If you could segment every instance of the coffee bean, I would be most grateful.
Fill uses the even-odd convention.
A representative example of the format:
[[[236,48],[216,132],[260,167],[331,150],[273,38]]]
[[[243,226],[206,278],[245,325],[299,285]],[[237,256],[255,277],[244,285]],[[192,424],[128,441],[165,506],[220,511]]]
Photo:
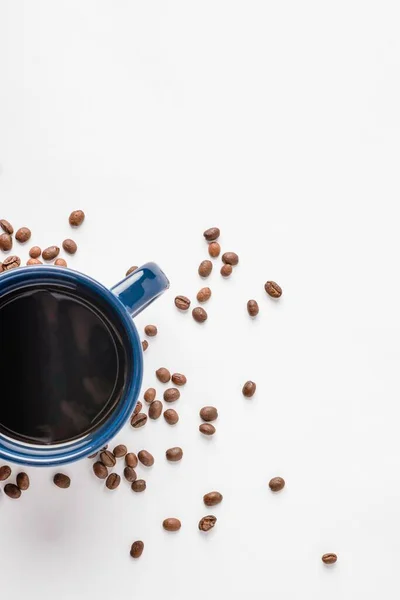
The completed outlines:
[[[144,353],[148,348],[149,345],[147,340],[144,340],[140,343],[142,343],[142,349]]]
[[[216,517],[212,515],[209,515],[204,517],[199,521],[199,525],[198,526],[200,531],[207,532],[212,529],[215,525],[217,521]]]
[[[93,464],[93,471],[96,476],[97,477],[101,479],[106,479],[108,475],[108,469],[102,462],[98,461]]]
[[[19,472],[16,478],[16,482],[18,487],[21,491],[25,491],[29,488],[30,484],[29,476],[24,472]]]
[[[150,337],[153,337],[157,335],[158,331],[156,326],[154,325],[147,325],[144,330],[146,335]]]
[[[38,246],[34,246],[29,250],[29,254],[31,258],[38,258],[41,254],[41,248]]]
[[[208,287],[203,287],[205,288],[201,288],[197,294],[196,299],[197,297],[198,302],[203,303],[209,300],[211,296],[212,293],[210,288]]]
[[[166,452],[166,457],[168,461],[175,462],[179,461],[182,459],[183,453],[182,449],[179,447],[172,447],[174,448],[167,449]]]
[[[220,229],[216,227],[212,227],[204,231],[203,235],[207,241],[213,241],[217,239],[220,235]]]
[[[155,400],[150,404],[149,408],[148,415],[150,419],[155,420],[159,418],[161,416],[163,407],[162,402]]]
[[[57,258],[54,263],[57,266],[63,267],[67,267],[67,262],[62,258]]]
[[[181,527],[181,523],[179,519],[175,518],[168,518],[163,521],[163,528],[167,531],[171,532],[175,532],[179,530]]]
[[[282,294],[282,288],[276,283],[272,281],[267,281],[264,287],[267,294],[274,298],[279,298]]]
[[[133,482],[131,486],[132,491],[139,493],[145,491],[146,487],[146,483],[145,480],[141,479]]]
[[[187,297],[183,296],[177,296],[174,301],[177,308],[183,311],[185,311],[189,309],[191,303],[189,299]]]
[[[76,227],[80,226],[83,222],[85,218],[85,213],[81,210],[75,210],[70,214],[69,218],[69,222],[71,226]]]
[[[222,261],[226,264],[228,264],[234,266],[238,264],[239,260],[239,258],[237,254],[233,252],[227,252],[222,255]]]
[[[131,418],[131,426],[134,428],[138,428],[142,427],[146,424],[147,420],[147,415],[144,413],[140,413]]]
[[[99,452],[96,452],[92,454],[87,457],[88,459],[92,459],[96,457],[98,453]]]
[[[124,469],[124,476],[127,481],[131,483],[135,481],[137,479],[137,475],[135,471],[132,467],[126,466]]]
[[[169,370],[165,368],[159,368],[156,372],[156,376],[160,382],[165,383],[169,382],[171,378],[171,376]]]
[[[223,497],[222,494],[216,491],[212,491],[204,495],[203,498],[205,505],[210,506],[214,506],[218,504],[222,501]]]
[[[156,394],[156,390],[153,388],[149,388],[145,391],[144,396],[144,400],[149,404],[155,400]]]
[[[213,436],[216,431],[215,427],[212,424],[208,423],[204,423],[199,426],[199,431],[203,434],[209,436]]]
[[[154,457],[149,452],[145,450],[141,450],[138,454],[138,458],[139,460],[144,466],[149,467],[153,466],[154,462]]]
[[[333,553],[327,553],[322,556],[322,560],[324,564],[329,565],[333,564],[337,562],[337,555]]]
[[[176,388],[168,388],[168,389],[164,391],[163,397],[165,402],[172,402],[177,401],[180,397],[180,393],[178,389]]]
[[[7,220],[3,219],[1,219],[0,222],[0,226],[2,230],[6,233],[10,235],[12,235],[14,231],[13,227]]]
[[[77,249],[77,245],[75,241],[71,239],[67,238],[69,239],[65,239],[62,243],[62,246],[65,251],[67,253],[72,255],[76,253]]]
[[[102,450],[107,450],[108,448],[108,444],[104,445],[101,449]]]
[[[174,373],[171,378],[172,381],[175,385],[182,386],[186,384],[187,380],[186,376],[180,373]]]
[[[4,272],[3,271],[3,264],[0,260],[0,273]]]
[[[217,242],[213,242],[209,244],[208,249],[210,256],[214,258],[219,256],[221,249],[220,244]]]
[[[213,266],[212,262],[209,260],[203,260],[200,264],[198,270],[199,275],[204,278],[208,277],[211,274]]]
[[[108,475],[106,482],[106,487],[111,490],[115,490],[120,484],[121,478],[117,473],[112,473]]]
[[[165,421],[170,425],[175,425],[179,420],[179,416],[177,412],[173,409],[167,409],[163,414]]]
[[[133,468],[137,468],[136,467],[138,463],[138,459],[135,453],[131,452],[130,452],[126,454],[125,459],[125,465]]]
[[[220,272],[223,277],[229,277],[232,273],[233,269],[231,265],[229,264],[225,264],[221,267]]]
[[[20,498],[21,494],[21,490],[15,484],[9,483],[4,486],[4,491],[6,495],[12,499],[16,499]]]
[[[113,453],[115,457],[116,458],[120,458],[124,457],[127,453],[127,447],[121,443],[114,448]]]
[[[2,233],[0,236],[0,249],[4,251],[9,251],[12,247],[13,244],[12,239],[10,235],[6,233]]]
[[[247,381],[243,386],[242,390],[242,394],[246,397],[252,397],[254,394],[256,390],[256,384],[252,381]]]
[[[0,481],[4,481],[6,480],[10,477],[11,473],[12,472],[10,467],[8,465],[4,465],[0,467]]]
[[[17,231],[15,235],[16,240],[21,243],[25,243],[29,240],[31,236],[31,232],[29,228],[25,227],[20,227]]]
[[[259,312],[259,308],[258,304],[256,300],[249,300],[247,303],[247,309],[248,313],[251,317],[255,317]]]
[[[70,487],[71,482],[70,477],[62,473],[58,473],[54,475],[53,480],[54,484],[58,487],[64,489],[66,489]]]
[[[216,420],[218,417],[218,412],[216,408],[211,406],[204,406],[200,411],[200,416],[204,421],[208,422]]]
[[[283,478],[279,477],[275,477],[270,480],[269,485],[270,489],[274,492],[278,492],[282,490],[285,486],[285,481]]]
[[[115,466],[116,462],[116,459],[113,453],[107,450],[105,450],[100,452],[100,456],[99,457],[101,462],[107,467],[111,467]]]
[[[142,402],[138,401],[132,414],[131,418],[135,416],[141,412],[143,407]]]
[[[3,262],[3,271],[10,270],[16,268],[20,266],[21,262],[20,258],[18,256],[12,255],[13,256],[8,256]]]
[[[131,266],[127,271],[125,276],[129,276],[132,273],[138,269],[138,266],[134,266],[136,265],[132,266]]]
[[[132,544],[130,552],[131,557],[136,559],[140,557],[142,555],[144,547],[144,543],[141,541],[136,541]]]
[[[58,255],[60,251],[59,247],[55,246],[51,246],[43,250],[42,255],[43,259],[49,261],[55,259]]]
[[[31,258],[27,261],[26,265],[42,265],[43,263],[39,259]]]
[[[192,314],[193,317],[196,322],[201,323],[202,323],[207,320],[208,316],[206,311],[202,308],[201,307],[197,307],[193,309]]]

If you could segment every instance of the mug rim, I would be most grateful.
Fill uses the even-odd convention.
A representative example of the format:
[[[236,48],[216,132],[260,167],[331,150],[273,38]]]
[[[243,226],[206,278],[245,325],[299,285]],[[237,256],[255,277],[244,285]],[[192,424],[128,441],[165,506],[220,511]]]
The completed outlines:
[[[5,291],[9,292],[20,287],[27,287],[30,283],[47,285],[51,283],[76,285],[78,283],[87,287],[106,302],[126,332],[131,354],[133,358],[127,384],[116,407],[99,427],[77,439],[50,445],[32,444],[16,440],[0,432],[0,458],[19,464],[34,466],[54,466],[72,462],[88,456],[100,449],[114,437],[123,426],[132,413],[137,401],[140,391],[143,373],[143,352],[138,332],[131,316],[125,307],[115,294],[101,283],[87,275],[69,268],[43,265],[20,267],[0,274],[0,299]]]

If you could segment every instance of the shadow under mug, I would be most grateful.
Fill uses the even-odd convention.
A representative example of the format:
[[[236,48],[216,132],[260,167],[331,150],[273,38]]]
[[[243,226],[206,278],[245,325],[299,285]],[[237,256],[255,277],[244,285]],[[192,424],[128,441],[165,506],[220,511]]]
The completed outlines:
[[[34,466],[55,466],[78,460],[97,451],[113,438],[132,414],[140,392],[143,372],[143,358],[141,342],[132,318],[152,302],[169,287],[169,281],[161,269],[154,263],[147,263],[122,280],[109,290],[97,281],[81,273],[69,269],[52,266],[33,266],[14,269],[0,274],[0,302],[6,294],[22,292],[38,285],[42,289],[54,289],[70,291],[76,297],[90,297],[90,301],[97,310],[104,310],[105,305],[112,319],[124,333],[124,350],[129,358],[127,362],[129,370],[119,399],[104,421],[80,437],[58,443],[39,444],[22,441],[0,431],[0,458],[17,463]],[[6,343],[0,330],[0,351],[6,351]],[[7,373],[7,377],[18,377],[18,365],[14,373]]]

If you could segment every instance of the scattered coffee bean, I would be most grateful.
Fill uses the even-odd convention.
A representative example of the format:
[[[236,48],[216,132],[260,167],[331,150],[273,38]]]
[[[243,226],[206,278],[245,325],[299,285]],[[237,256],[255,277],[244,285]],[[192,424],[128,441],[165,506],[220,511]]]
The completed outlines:
[[[8,465],[4,465],[0,467],[0,481],[4,481],[8,479],[10,476],[12,471],[10,467]]]
[[[234,266],[238,264],[239,260],[239,258],[237,254],[233,252],[227,252],[222,255],[222,261],[226,264],[228,264]]]
[[[207,320],[208,316],[206,311],[201,307],[197,307],[193,309],[192,314],[193,317],[196,322],[201,323],[205,322]]]
[[[43,259],[49,261],[55,259],[58,255],[60,251],[59,247],[55,246],[51,246],[43,250],[42,255]]]
[[[183,311],[185,311],[189,309],[191,303],[190,301],[187,297],[183,296],[177,296],[174,301],[177,308]]]
[[[216,491],[212,491],[204,495],[203,498],[205,505],[210,506],[214,506],[218,504],[222,501],[223,497],[222,494]]]
[[[98,452],[96,452],[92,454],[87,457],[88,459],[92,459],[96,457],[98,454]]]
[[[75,210],[70,214],[69,218],[69,222],[71,226],[76,227],[80,226],[83,222],[85,218],[85,213],[81,210]]]
[[[180,397],[180,393],[178,389],[176,388],[168,388],[168,389],[164,391],[163,397],[165,402],[172,402],[177,401]]]
[[[131,418],[131,426],[136,429],[142,427],[146,424],[147,420],[147,415],[144,413],[140,413]]]
[[[145,391],[144,396],[144,400],[149,404],[155,400],[156,394],[156,390],[153,388],[149,388]]]
[[[21,243],[24,243],[28,241],[31,237],[31,232],[29,228],[25,227],[20,227],[17,231],[15,235],[16,240]]]
[[[25,491],[29,488],[30,484],[29,476],[24,472],[19,472],[16,478],[16,482],[18,487],[21,491]]]
[[[144,547],[144,543],[141,541],[136,541],[132,544],[130,552],[131,557],[136,559],[140,557],[142,555]]]
[[[249,300],[247,303],[247,309],[248,313],[251,317],[255,317],[259,312],[259,308],[258,304],[256,300]]]
[[[141,450],[138,454],[138,458],[139,460],[144,466],[149,467],[153,466],[154,462],[154,458],[151,453],[145,450]]]
[[[182,448],[178,447],[172,447],[174,448],[167,449],[166,452],[166,456],[167,460],[172,462],[176,462],[181,460],[183,456],[183,453]]]
[[[3,264],[0,260],[0,273],[4,272],[3,271]]]
[[[39,259],[31,258],[27,261],[26,265],[42,265],[43,263]]]
[[[13,227],[7,220],[3,219],[1,219],[0,222],[0,226],[2,230],[6,233],[10,235],[12,235],[14,231]]]
[[[115,457],[116,458],[120,458],[124,457],[127,453],[127,447],[121,443],[114,448],[113,453]]]
[[[62,246],[65,251],[67,253],[72,255],[76,253],[77,249],[77,245],[75,241],[71,239],[67,238],[69,239],[65,239],[62,243]]]
[[[213,241],[217,239],[220,235],[220,229],[217,227],[214,227],[207,229],[203,234],[206,240],[209,241]]]
[[[57,258],[54,263],[57,266],[63,267],[67,267],[67,262],[62,258]]]
[[[156,372],[156,376],[159,381],[163,383],[166,383],[170,381],[171,377],[171,375],[168,369],[164,368],[159,368]]]
[[[127,466],[124,469],[124,476],[127,481],[131,483],[135,481],[137,479],[137,475],[135,470],[131,467]]]
[[[20,266],[21,262],[20,258],[18,256],[12,255],[13,256],[8,256],[3,262],[3,271],[10,270],[14,268],[16,268]]]
[[[229,277],[232,273],[233,269],[231,265],[229,264],[225,264],[221,267],[220,272],[223,277]]]
[[[58,473],[54,475],[53,480],[54,484],[58,487],[64,489],[66,489],[70,487],[71,482],[70,477],[62,473]]]
[[[132,414],[131,418],[132,418],[138,414],[142,411],[142,406],[143,408],[142,402],[138,401]]]
[[[131,452],[130,452],[126,454],[125,459],[125,465],[133,468],[137,468],[136,467],[138,463],[138,459],[135,453]]]
[[[173,409],[167,409],[163,414],[165,421],[170,425],[175,425],[179,420],[179,416],[177,412]]]
[[[264,287],[267,294],[274,298],[279,298],[282,294],[282,288],[276,283],[272,281],[267,281]]]
[[[330,565],[336,563],[337,561],[337,555],[333,553],[327,553],[322,556],[322,560],[324,564]]]
[[[96,476],[97,477],[101,479],[106,479],[108,475],[108,469],[102,462],[98,461],[93,464],[93,471]]]
[[[10,235],[6,233],[2,233],[0,236],[0,249],[4,251],[9,251],[12,247],[13,244],[12,239]]]
[[[147,340],[144,340],[140,343],[142,343],[142,349],[144,353],[148,348],[149,345]]]
[[[275,477],[270,480],[269,485],[270,489],[274,492],[278,492],[282,490],[285,486],[285,481],[283,478],[279,477]]]
[[[104,450],[100,452],[100,456],[99,457],[101,462],[107,467],[111,467],[115,466],[116,462],[116,459],[113,453],[107,450]]]
[[[12,499],[16,499],[20,498],[21,494],[21,490],[15,484],[9,483],[4,486],[4,491],[6,495]]]
[[[127,271],[125,276],[128,276],[132,273],[138,269],[138,266],[131,266]]]
[[[221,249],[220,244],[217,242],[213,242],[209,244],[208,249],[210,256],[214,258],[219,256]]]
[[[121,478],[117,473],[112,473],[108,475],[106,482],[106,487],[111,490],[115,490],[120,484]]]
[[[208,287],[203,287],[205,288],[201,288],[197,294],[196,299],[197,297],[198,302],[203,303],[209,300],[211,296],[212,293],[210,288]]]
[[[150,404],[149,408],[148,415],[150,419],[155,420],[159,418],[161,416],[162,412],[163,406],[161,401],[155,400]]]
[[[181,386],[185,385],[187,383],[187,379],[185,375],[178,373],[174,373],[171,378],[172,382],[176,385]]]
[[[31,258],[38,258],[41,254],[41,248],[37,246],[35,246],[30,249],[29,254]]]
[[[200,416],[204,421],[208,422],[216,420],[218,417],[218,412],[216,408],[212,406],[204,406],[200,411]]]
[[[217,521],[216,517],[212,515],[209,515],[204,517],[199,521],[199,525],[198,526],[200,531],[207,532],[212,529],[215,525]]]
[[[146,487],[146,483],[145,480],[141,479],[134,481],[131,486],[132,491],[139,493],[145,491]]]
[[[204,423],[199,426],[199,431],[203,434],[209,436],[213,436],[216,431],[215,427],[212,424],[208,423]]]
[[[210,260],[203,260],[200,264],[198,270],[199,275],[204,278],[208,277],[211,273],[212,272],[213,264]]]
[[[156,326],[154,325],[147,325],[144,330],[146,335],[150,337],[153,337],[157,335],[158,331]]]
[[[243,386],[242,390],[242,394],[246,397],[252,397],[254,394],[256,390],[256,383],[255,383],[252,381],[247,381]]]
[[[175,532],[179,530],[181,527],[181,523],[179,519],[175,518],[168,518],[163,521],[163,528],[167,531],[171,532]]]

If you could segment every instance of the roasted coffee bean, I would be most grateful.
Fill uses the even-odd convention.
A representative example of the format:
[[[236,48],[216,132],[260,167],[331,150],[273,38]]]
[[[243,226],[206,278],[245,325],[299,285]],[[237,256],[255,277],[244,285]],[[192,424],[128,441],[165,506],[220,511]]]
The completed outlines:
[[[62,473],[58,473],[54,475],[53,480],[54,484],[58,487],[64,489],[66,489],[70,487],[71,482],[70,477]]]
[[[215,427],[212,424],[208,423],[204,423],[199,426],[199,431],[203,434],[209,436],[213,436],[216,431]]]
[[[12,471],[10,467],[8,465],[4,465],[0,467],[0,481],[4,481],[8,479],[10,476]]]
[[[167,531],[171,532],[175,532],[179,530],[181,527],[181,523],[179,519],[175,518],[168,518],[163,521],[163,528]]]
[[[172,402],[177,401],[180,397],[180,393],[178,389],[176,388],[168,388],[168,389],[164,391],[163,397],[165,402]]]
[[[239,260],[239,258],[237,254],[233,252],[227,252],[222,255],[222,261],[226,264],[228,264],[234,266],[238,264]]]
[[[144,353],[148,348],[149,345],[147,340],[144,340],[140,343],[142,343],[142,349]]]
[[[211,273],[212,272],[213,264],[210,260],[205,260],[200,263],[198,270],[199,275],[204,278],[208,277]]]
[[[96,452],[92,454],[87,457],[88,459],[92,459],[96,457],[98,454],[98,452]]]
[[[62,243],[62,246],[65,251],[67,253],[72,255],[76,253],[77,249],[77,245],[75,241],[71,239],[67,238],[69,239],[65,239]]]
[[[18,256],[12,255],[13,256],[8,256],[3,262],[3,271],[10,270],[16,268],[20,266],[21,262],[20,258]]]
[[[134,266],[136,265],[132,266],[131,266],[127,271],[125,276],[129,276],[132,273],[138,269],[138,266]]]
[[[175,297],[175,301],[174,301],[177,308],[183,311],[185,311],[189,309],[191,303],[189,299],[187,297],[180,295],[182,296],[179,296]]]
[[[149,467],[153,466],[154,462],[154,458],[151,453],[145,450],[141,450],[138,454],[138,458],[139,460],[144,466]]]
[[[248,313],[251,317],[255,317],[259,312],[259,308],[258,304],[256,300],[249,300],[247,303],[247,309]]]
[[[201,323],[202,323],[207,320],[208,316],[206,311],[201,307],[197,307],[193,309],[192,314],[193,317],[196,322]]]
[[[216,491],[212,491],[204,495],[203,498],[205,505],[210,506],[214,506],[218,504],[222,501],[223,497],[222,494]]]
[[[93,464],[93,471],[96,476],[97,477],[101,479],[106,479],[108,475],[108,469],[102,462],[98,461]]]
[[[156,396],[156,392],[155,388],[149,388],[145,391],[144,396],[144,400],[149,404],[154,401]]]
[[[200,531],[207,532],[212,529],[215,525],[217,521],[216,517],[212,515],[209,515],[204,517],[199,521],[199,525],[198,526]]]
[[[172,447],[174,448],[167,449],[166,452],[166,456],[167,460],[172,462],[176,462],[181,460],[183,456],[183,453],[182,448],[178,447]]]
[[[143,407],[142,402],[138,401],[132,414],[131,418],[135,416],[141,412]]]
[[[333,564],[337,562],[337,555],[333,553],[327,553],[322,556],[322,560],[324,564],[329,565]]]
[[[25,227],[20,227],[17,231],[15,235],[16,240],[21,243],[25,243],[29,240],[31,236],[31,232],[29,228]]]
[[[3,219],[1,219],[0,222],[0,226],[2,230],[6,233],[10,235],[12,235],[14,231],[13,227],[7,220]]]
[[[142,427],[146,424],[147,420],[147,415],[144,413],[140,413],[131,418],[131,426],[134,428],[138,428]]]
[[[242,394],[246,397],[252,397],[254,394],[256,390],[256,383],[255,383],[252,381],[247,381],[243,386],[242,390]]]
[[[75,210],[70,214],[69,218],[69,222],[71,226],[76,227],[80,226],[83,222],[85,218],[85,213],[81,210]]]
[[[120,458],[124,457],[127,453],[127,447],[121,443],[114,448],[113,453],[115,457],[116,458]]]
[[[20,498],[21,494],[21,490],[15,484],[9,483],[4,486],[4,493],[9,497],[12,499],[16,499]]]
[[[233,269],[231,265],[229,264],[225,264],[221,267],[220,272],[223,277],[229,277],[232,273]]]
[[[0,273],[4,272],[3,271],[3,264],[4,263],[0,262]]]
[[[148,415],[150,419],[155,420],[159,418],[161,416],[162,412],[163,406],[161,401],[155,400],[150,404],[149,408]]]
[[[216,420],[218,417],[218,412],[216,408],[212,406],[204,406],[200,411],[200,416],[204,421],[208,422]]]
[[[9,234],[5,233],[1,233],[3,234],[0,234],[0,250],[7,251],[9,251],[12,247],[13,243],[12,238]]]
[[[134,481],[131,486],[132,491],[139,493],[145,491],[146,487],[146,483],[145,480],[141,479]]]
[[[203,303],[209,300],[211,296],[212,293],[210,288],[208,287],[203,287],[205,288],[201,288],[197,294],[196,299],[197,297],[198,302]]]
[[[100,452],[100,456],[99,457],[101,462],[107,467],[111,467],[115,466],[116,462],[116,459],[113,453],[107,450],[105,450]]]
[[[267,281],[265,284],[264,288],[268,295],[274,298],[279,298],[282,294],[282,288],[276,283],[272,281]]]
[[[137,468],[136,467],[138,463],[138,459],[135,453],[131,452],[130,452],[126,454],[125,459],[125,465],[133,468]]]
[[[153,337],[157,335],[158,331],[156,326],[154,325],[147,325],[144,330],[146,335],[150,337]]]
[[[112,473],[108,475],[106,482],[106,487],[111,490],[115,490],[120,484],[121,478],[117,473]]]
[[[276,492],[281,491],[285,486],[285,481],[283,478],[279,477],[275,477],[270,480],[269,485],[271,491]]]
[[[31,258],[27,261],[26,265],[42,265],[43,263],[39,259]]]
[[[221,249],[220,244],[217,242],[213,242],[209,244],[208,249],[209,255],[214,258],[219,256]]]
[[[203,234],[206,240],[209,241],[213,241],[217,239],[220,235],[220,229],[216,227],[212,227],[212,228],[207,229]]]
[[[174,373],[171,378],[172,381],[175,385],[182,386],[186,384],[187,380],[186,376],[180,373]]]
[[[29,488],[30,484],[29,476],[24,472],[19,472],[16,478],[16,482],[18,487],[21,491],[25,491]]]
[[[59,247],[55,246],[51,246],[43,250],[42,255],[43,259],[48,261],[53,260],[57,257],[60,251]]]
[[[132,544],[130,552],[131,557],[136,559],[140,557],[142,555],[144,547],[144,543],[141,541],[136,541]]]
[[[156,376],[159,381],[163,383],[166,383],[170,381],[171,377],[171,375],[168,369],[164,368],[159,368],[156,372]]]
[[[132,467],[126,466],[124,469],[124,476],[127,481],[131,483],[135,481],[137,479],[137,475],[135,471]]]
[[[38,258],[41,254],[41,248],[37,246],[35,246],[30,249],[29,254],[31,258]]]
[[[179,420],[179,416],[177,412],[173,409],[168,409],[163,413],[165,421],[170,425],[175,425]]]
[[[67,267],[67,262],[62,258],[57,258],[54,263],[54,265],[62,267]]]

